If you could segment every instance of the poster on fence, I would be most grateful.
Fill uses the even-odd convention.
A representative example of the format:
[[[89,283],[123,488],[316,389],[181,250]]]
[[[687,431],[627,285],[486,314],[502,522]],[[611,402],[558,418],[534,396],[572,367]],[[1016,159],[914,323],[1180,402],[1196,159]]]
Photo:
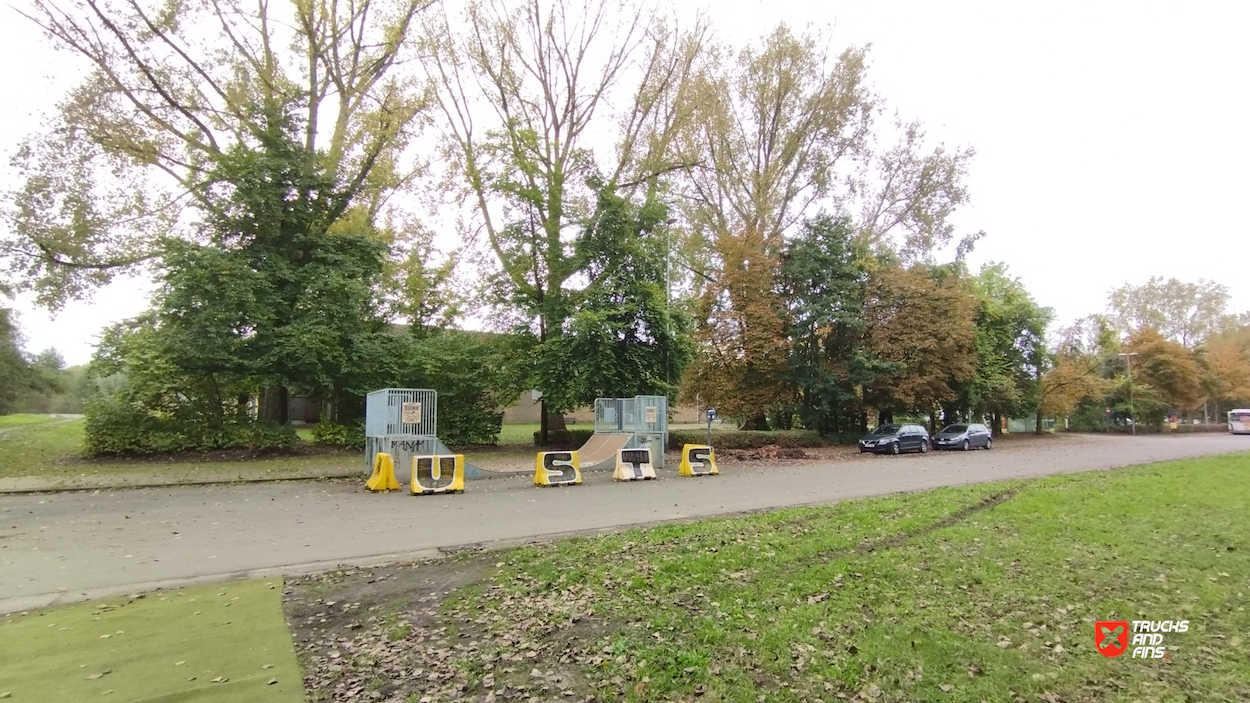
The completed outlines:
[[[404,402],[401,407],[401,422],[404,424],[420,424],[422,416],[422,404],[419,402]]]

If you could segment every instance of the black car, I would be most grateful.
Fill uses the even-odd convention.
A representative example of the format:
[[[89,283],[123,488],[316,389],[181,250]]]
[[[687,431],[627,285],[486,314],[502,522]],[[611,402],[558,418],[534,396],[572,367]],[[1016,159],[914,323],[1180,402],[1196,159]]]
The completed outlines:
[[[977,448],[992,449],[992,438],[990,429],[983,424],[971,423],[969,424],[953,424],[947,426],[933,436],[932,444],[935,449],[966,450]]]
[[[927,452],[930,447],[930,439],[928,433],[922,426],[913,424],[886,424],[878,427],[870,434],[859,441],[859,449],[861,453],[865,452],[898,454],[909,451]]]

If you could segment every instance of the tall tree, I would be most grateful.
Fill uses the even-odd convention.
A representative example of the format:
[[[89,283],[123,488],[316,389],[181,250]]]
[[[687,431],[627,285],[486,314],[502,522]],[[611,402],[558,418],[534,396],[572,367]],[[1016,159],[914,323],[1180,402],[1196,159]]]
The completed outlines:
[[[1135,412],[1158,423],[1168,410],[1188,411],[1201,404],[1203,397],[1203,379],[1201,370],[1191,351],[1178,342],[1166,338],[1159,331],[1146,327],[1133,333],[1124,345],[1125,352],[1137,355],[1125,362],[1124,382],[1132,384],[1132,404]]]
[[[967,197],[960,182],[971,151],[924,151],[924,134],[918,125],[895,125],[902,134],[897,144],[874,154],[873,139],[884,136],[874,122],[880,101],[868,89],[865,78],[865,51],[854,47],[830,57],[819,35],[798,36],[782,24],[757,43],[735,52],[716,47],[697,83],[698,122],[685,136],[684,149],[699,162],[686,180],[689,225],[704,236],[711,254],[710,269],[700,283],[700,354],[690,373],[689,392],[724,407],[744,406],[748,425],[759,426],[766,411],[790,399],[783,380],[789,356],[784,328],[785,303],[778,298],[777,285],[784,240],[817,207],[859,214],[854,226],[858,238],[887,250],[897,245],[907,260],[918,260],[954,235],[946,216]]]
[[[1112,320],[1123,335],[1144,328],[1155,329],[1166,338],[1192,349],[1203,342],[1224,323],[1229,294],[1226,286],[1202,279],[1195,282],[1183,282],[1173,278],[1153,277],[1140,286],[1127,284],[1110,292],[1109,309]]]
[[[675,135],[690,118],[686,103],[687,79],[700,53],[707,30],[701,23],[682,33],[649,10],[632,3],[616,4],[600,0],[530,0],[512,5],[499,0],[475,0],[458,15],[431,15],[426,33],[427,68],[440,111],[444,153],[448,160],[445,182],[468,209],[466,239],[482,233],[498,267],[494,286],[503,302],[517,309],[540,343],[560,337],[573,310],[571,298],[589,262],[573,243],[583,223],[595,219],[599,198],[595,181],[628,197],[638,187],[649,187],[660,175],[685,165],[675,149]],[[545,410],[541,431],[562,426],[562,416]],[[592,145],[606,139],[616,147],[612,155],[596,152]],[[620,115],[612,115],[613,103],[626,106]]]
[[[1038,305],[1019,280],[1009,275],[1003,264],[987,264],[970,282],[977,298],[976,331],[977,366],[975,374],[966,386],[966,398],[969,408],[980,414],[993,415],[995,433],[1001,428],[1000,417],[1014,417],[1037,410],[1040,397],[1039,383],[1050,359],[1045,340],[1046,330],[1052,317],[1051,311]],[[1035,430],[1041,432],[1041,416],[1039,412]]]
[[[667,208],[653,199],[636,206],[605,185],[594,215],[575,245],[585,262],[590,285],[572,295],[576,312],[569,318],[566,333],[537,348],[537,375],[543,387],[557,390],[546,397],[551,408],[561,412],[592,403],[598,397],[649,395],[672,395],[691,356],[689,317],[671,305],[665,287]]]
[[[866,289],[869,278],[869,255],[862,241],[857,239],[849,219],[821,215],[806,222],[798,235],[788,242],[782,265],[782,294],[788,303],[787,330],[790,352],[790,372],[787,379],[794,387],[797,412],[805,427],[816,429],[821,435],[864,428],[862,388],[873,383],[879,373],[891,370],[890,364],[879,362],[867,349],[864,310]]]
[[[354,221],[373,222],[393,193],[408,184],[420,166],[407,151],[425,101],[412,79],[396,74],[393,67],[413,57],[415,17],[431,0],[334,0],[294,3],[288,13],[272,10],[267,0],[251,6],[232,0],[199,3],[142,3],[135,0],[35,0],[25,15],[89,68],[87,77],[60,103],[48,131],[25,142],[14,160],[22,182],[10,201],[11,234],[0,245],[16,282],[37,292],[39,302],[53,307],[160,255],[164,237],[196,238],[190,225],[216,206],[202,187],[205,172],[234,145],[266,132],[265,117],[300,102],[303,113],[301,142],[337,189],[342,201],[327,225],[351,211]]]
[[[158,308],[161,330],[184,341],[170,346],[172,360],[184,373],[223,374],[229,379],[253,381],[274,398],[262,398],[262,416],[273,422],[286,423],[287,389],[294,387],[321,399],[337,401],[351,372],[365,364],[383,328],[376,293],[386,246],[369,232],[331,232],[350,195],[303,145],[294,116],[281,112],[270,117],[264,130],[246,143],[235,144],[215,162],[202,189],[213,213],[205,224],[206,245],[171,240],[162,261],[163,294]],[[368,389],[351,388],[358,397]]]
[[[697,83],[699,120],[686,136],[685,151],[698,155],[699,166],[689,173],[689,225],[703,235],[713,255],[713,272],[701,287],[700,354],[692,369],[688,391],[754,428],[766,423],[764,414],[787,400],[782,382],[788,355],[784,324],[785,304],[776,291],[785,232],[800,222],[810,206],[839,189],[840,168],[864,154],[874,102],[864,83],[864,51],[850,48],[831,61],[815,36],[798,37],[782,24],[755,46],[747,46],[734,55],[728,47],[715,47]]]
[[[958,398],[960,386],[973,378],[977,365],[975,320],[977,300],[968,283],[960,276],[957,268],[918,264],[908,268],[884,266],[874,271],[868,285],[865,307],[870,349],[879,360],[894,365],[890,372],[881,374],[865,391],[866,402],[880,411],[887,420],[893,411],[913,411],[933,415],[942,405]]]
[[[7,308],[0,307],[0,414],[6,414],[12,411],[12,404],[25,392],[36,386],[38,382],[38,376],[24,352],[22,345],[22,338],[19,330],[13,319],[12,312]]]

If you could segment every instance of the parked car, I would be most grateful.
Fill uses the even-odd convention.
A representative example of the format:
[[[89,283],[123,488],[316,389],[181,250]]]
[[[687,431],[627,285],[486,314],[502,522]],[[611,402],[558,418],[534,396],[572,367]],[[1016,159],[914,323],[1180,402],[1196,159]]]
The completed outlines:
[[[921,425],[909,424],[886,424],[878,427],[870,434],[859,440],[859,448],[861,453],[867,452],[897,454],[909,451],[927,452],[930,447],[930,438],[927,431]]]
[[[957,449],[966,451],[975,448],[992,449],[992,438],[990,429],[986,425],[975,423],[968,424],[953,424],[945,427],[933,436],[933,445],[934,449],[952,450]]]

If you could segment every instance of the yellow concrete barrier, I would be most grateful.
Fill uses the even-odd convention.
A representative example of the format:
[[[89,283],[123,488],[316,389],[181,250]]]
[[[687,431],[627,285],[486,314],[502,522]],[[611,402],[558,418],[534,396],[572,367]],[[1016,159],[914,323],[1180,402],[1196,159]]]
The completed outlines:
[[[412,495],[424,495],[448,493],[464,493],[464,456],[458,455],[438,455],[414,456],[412,462],[411,489]]]
[[[616,481],[653,480],[657,478],[656,472],[652,466],[649,448],[618,449],[615,469],[613,476]]]
[[[719,475],[712,447],[708,445],[684,444],[682,451],[682,457],[679,469],[679,475],[688,477],[712,475]]]
[[[574,451],[537,452],[536,465],[536,470],[533,481],[536,486],[577,485],[582,483],[578,462],[578,453]]]
[[[371,476],[366,483],[366,489],[377,492],[394,491],[399,491],[401,487],[395,475],[393,458],[390,454],[380,452],[375,455]]]

